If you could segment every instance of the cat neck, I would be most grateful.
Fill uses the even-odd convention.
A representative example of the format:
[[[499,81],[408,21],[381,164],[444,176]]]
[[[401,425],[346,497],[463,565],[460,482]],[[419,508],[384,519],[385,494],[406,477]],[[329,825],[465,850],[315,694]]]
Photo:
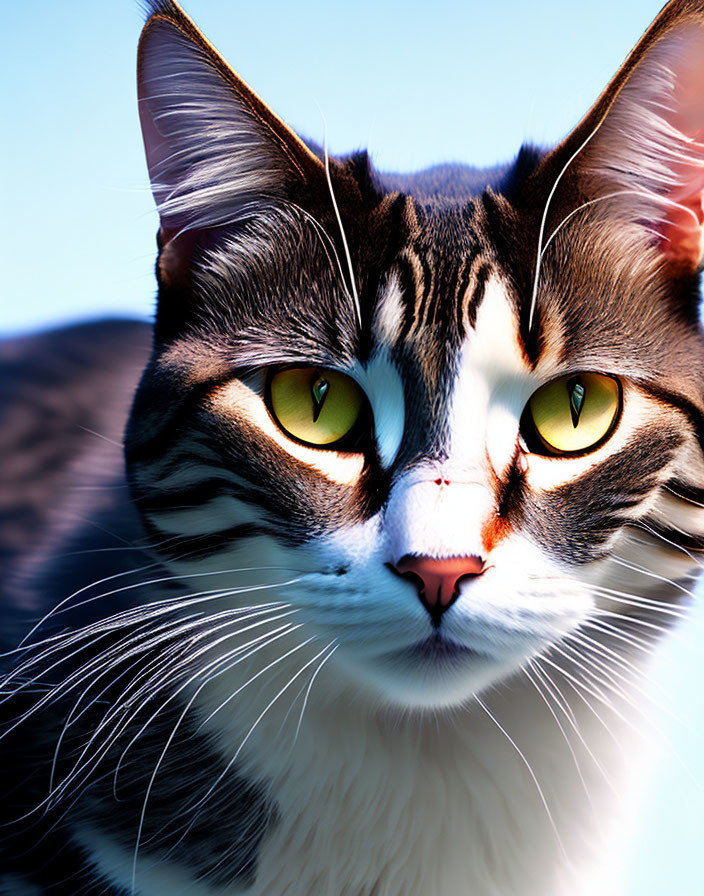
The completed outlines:
[[[638,805],[628,794],[642,776],[636,773],[649,759],[644,743],[633,749],[635,735],[628,718],[631,695],[627,687],[607,705],[566,694],[551,708],[523,673],[469,706],[444,714],[400,715],[363,705],[357,692],[312,691],[296,735],[286,737],[286,706],[257,722],[245,748],[247,772],[270,781],[279,821],[263,844],[259,865],[261,873],[252,892],[331,893],[358,896],[380,893],[426,896],[437,893],[574,894],[574,867],[590,867],[584,893],[620,893],[618,878],[612,859],[622,853],[618,832],[633,829],[623,818]],[[220,737],[228,758],[232,759],[232,739]],[[369,867],[379,869],[377,881],[369,881]],[[297,882],[286,881],[291,869],[296,869]],[[254,714],[250,726],[234,725],[242,733],[258,720]]]

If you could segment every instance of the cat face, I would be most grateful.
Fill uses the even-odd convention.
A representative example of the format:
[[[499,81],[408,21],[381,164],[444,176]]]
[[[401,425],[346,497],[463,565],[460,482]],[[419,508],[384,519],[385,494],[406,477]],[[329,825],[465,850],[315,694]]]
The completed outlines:
[[[301,636],[319,643],[332,674],[376,702],[403,708],[452,707],[551,649],[568,656],[585,638],[605,639],[621,627],[646,623],[652,607],[680,598],[704,542],[702,439],[704,428],[704,349],[696,316],[700,221],[690,198],[699,192],[698,108],[683,108],[677,120],[655,119],[654,101],[686,95],[693,47],[704,41],[704,23],[667,19],[650,33],[578,129],[550,154],[524,149],[511,169],[491,173],[471,189],[457,189],[465,174],[439,169],[419,176],[404,191],[372,169],[364,155],[337,162],[307,148],[228,68],[174,4],[160,3],[146,27],[140,48],[140,104],[150,171],[161,216],[158,309],[154,352],[135,403],[127,439],[128,469],[135,497],[161,559],[205,591],[215,574],[230,607],[285,600]],[[647,128],[678,163],[658,179],[642,138]],[[686,61],[655,89],[644,73],[674,59]]]

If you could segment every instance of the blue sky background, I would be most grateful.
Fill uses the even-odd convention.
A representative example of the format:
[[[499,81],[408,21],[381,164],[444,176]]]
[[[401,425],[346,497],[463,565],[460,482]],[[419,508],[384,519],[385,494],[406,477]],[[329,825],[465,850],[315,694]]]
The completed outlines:
[[[193,0],[184,5],[214,43],[261,96],[299,132],[322,141],[324,112],[332,152],[368,146],[378,167],[406,171],[437,162],[456,160],[484,166],[511,157],[525,139],[548,144],[560,138],[586,111],[660,7],[660,0],[594,0],[581,4],[542,0],[526,2],[434,2],[393,2],[357,0],[353,3]],[[156,222],[143,159],[135,101],[134,57],[143,14],[132,0],[34,0],[30,3],[0,0],[3,25],[0,90],[3,125],[0,143],[0,334],[88,316],[111,314],[150,316],[154,299],[153,263]],[[632,858],[630,882],[623,896],[689,896],[704,893],[700,860],[704,818],[704,710],[700,687],[704,679],[704,612],[698,610],[696,622],[662,650],[653,673],[668,696],[657,698],[686,722],[662,721],[671,745],[653,782]]]

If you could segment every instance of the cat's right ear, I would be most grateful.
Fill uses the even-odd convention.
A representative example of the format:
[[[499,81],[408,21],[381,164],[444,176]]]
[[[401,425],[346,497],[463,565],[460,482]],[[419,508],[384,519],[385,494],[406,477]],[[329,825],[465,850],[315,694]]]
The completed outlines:
[[[150,15],[143,30],[138,49],[138,87],[139,109],[150,179],[160,218],[159,243],[163,247],[180,235],[186,234],[185,245],[196,232],[246,219],[276,199],[297,197],[324,184],[324,166],[318,157],[267,107],[229,66],[173,0],[157,0],[149,5]]]

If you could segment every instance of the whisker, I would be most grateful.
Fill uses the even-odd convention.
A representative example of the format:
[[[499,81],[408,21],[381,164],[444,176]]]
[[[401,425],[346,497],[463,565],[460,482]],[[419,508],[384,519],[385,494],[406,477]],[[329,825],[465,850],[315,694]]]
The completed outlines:
[[[99,749],[98,760],[105,754],[116,740],[140,714],[146,705],[154,700],[160,692],[173,685],[173,678],[179,671],[179,665],[191,666],[193,661],[231,638],[240,636],[244,633],[263,624],[274,622],[297,611],[293,610],[274,617],[270,617],[220,637],[214,641],[211,639],[197,651],[193,651],[196,641],[189,643],[179,664],[171,667],[171,673],[168,677],[159,675],[160,683],[155,689],[151,683],[156,676],[152,676],[128,700],[124,700],[105,716],[85,746],[70,774],[71,779],[90,747],[102,730],[115,718],[121,714],[122,720]],[[128,752],[166,706],[180,695],[186,687],[203,675],[210,673],[219,666],[227,666],[224,672],[279,637],[278,632],[288,633],[290,623],[273,631],[266,632],[244,645],[240,645],[208,663],[172,693],[169,697],[150,717],[128,743],[118,761],[114,772],[113,789],[115,791],[120,770]],[[145,691],[148,697],[129,715],[129,710]],[[238,660],[228,666],[229,660],[238,655]],[[67,777],[62,787],[71,782]],[[248,652],[248,647],[258,645]],[[241,621],[237,619],[232,623]],[[168,661],[164,665],[169,666]]]
[[[538,682],[530,674],[525,666],[522,670],[528,680],[532,685],[541,698],[554,720],[570,753],[578,775],[588,801],[596,816],[596,809],[575,751],[564,728],[546,695],[540,687]]]
[[[182,652],[184,656],[182,663],[190,665],[203,654],[213,649],[224,641],[264,624],[268,624],[290,615],[297,611],[289,610],[273,616],[270,614],[288,605],[282,605],[245,614],[235,611],[224,611],[220,614],[203,618],[202,622],[207,625],[207,630],[190,637]],[[125,715],[130,706],[146,689],[152,700],[160,690],[171,685],[174,677],[179,670],[179,664],[175,664],[168,655],[155,671],[151,666],[132,681],[114,707],[97,726],[78,760],[77,765],[105,726],[121,712]],[[240,627],[215,641],[212,636],[215,632],[228,628],[235,623]],[[160,687],[155,690],[150,686],[155,677],[163,681]],[[171,675],[167,676],[161,675],[161,668],[170,666]],[[251,619],[260,620],[242,628],[242,623]],[[199,642],[207,638],[207,644],[199,649],[195,649]],[[213,624],[218,616],[226,620],[217,626]],[[109,673],[115,664],[111,664],[101,675]],[[135,690],[145,676],[148,680],[145,684]],[[124,754],[118,763],[115,774],[118,773]],[[135,716],[131,716],[123,727],[127,727]],[[136,692],[130,698],[126,699],[131,689]],[[185,632],[178,632],[178,638],[183,638]],[[146,724],[138,733],[137,737],[147,728]],[[173,694],[174,699],[182,689]],[[199,675],[205,670],[199,670]]]
[[[542,788],[529,762],[514,740],[478,696],[474,694],[474,699],[511,745],[521,759],[529,774],[535,786],[542,804],[546,812],[550,824],[556,837],[559,846],[565,860],[571,865],[571,862],[565,848]]]
[[[638,573],[657,580],[669,585],[679,590],[687,596],[691,598],[695,597],[693,592],[674,581],[653,571],[639,565],[630,563],[611,553],[610,559],[614,562]]]
[[[322,668],[336,651],[340,643],[336,643],[337,639],[335,639],[329,643],[326,649],[332,648],[328,654],[323,658],[314,672],[308,685],[299,717],[294,737],[293,744],[297,742],[304,714],[313,685]]]
[[[589,757],[605,782],[616,798],[620,800],[619,791],[587,742],[580,729],[575,716],[568,702],[555,682],[539,662],[539,658],[535,657],[529,662],[535,673],[544,684],[563,713]]]
[[[327,141],[327,123],[323,114],[324,128],[324,165],[327,183],[335,215],[340,232],[342,242],[350,277],[350,282],[358,326],[362,328],[362,320],[361,307],[359,299],[349,246],[345,233],[341,217],[333,188],[329,162],[329,157]]]
[[[544,207],[539,230],[536,266],[532,291],[528,325],[528,333],[532,330],[534,316],[536,304],[541,265],[543,240],[549,210],[552,200],[563,177],[573,162],[582,152],[600,129],[606,117],[606,112],[596,126],[573,154],[569,158],[558,174],[549,193]]]
[[[188,702],[172,730],[159,757],[149,781],[141,811],[137,834],[132,867],[132,891],[135,892],[138,854],[142,835],[148,802],[156,777],[166,754],[182,722],[202,690],[213,678],[209,678],[206,682],[202,683]],[[268,640],[265,645],[270,644],[272,640]]]

